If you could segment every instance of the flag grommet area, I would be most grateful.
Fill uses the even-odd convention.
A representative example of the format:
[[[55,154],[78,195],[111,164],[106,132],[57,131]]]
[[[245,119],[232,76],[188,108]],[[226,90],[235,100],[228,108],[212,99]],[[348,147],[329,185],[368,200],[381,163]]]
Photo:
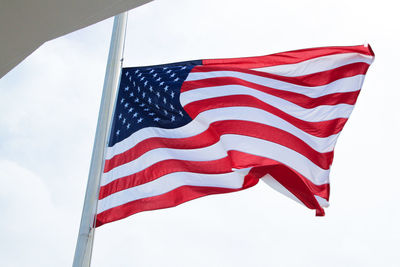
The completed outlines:
[[[311,48],[256,57],[200,60],[153,66],[123,68],[121,78],[100,187],[96,222],[96,226],[118,220],[139,212],[171,207],[202,196],[239,191],[255,185],[262,178],[275,189],[295,199],[322,216],[329,199],[329,175],[335,143],[354,107],[368,69],[374,58],[374,54],[370,46],[352,46]]]

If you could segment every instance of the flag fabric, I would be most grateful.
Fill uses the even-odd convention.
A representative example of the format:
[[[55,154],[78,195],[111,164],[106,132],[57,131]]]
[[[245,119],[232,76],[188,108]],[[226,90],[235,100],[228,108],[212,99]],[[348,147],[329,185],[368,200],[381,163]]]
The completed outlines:
[[[299,201],[322,216],[329,199],[329,173],[336,141],[354,106],[368,68],[375,57],[370,46],[357,46],[313,48],[280,53],[265,56],[229,59],[201,60],[154,66],[123,68],[121,78],[99,192],[96,226],[118,220],[142,211],[172,207],[193,199],[208,195],[238,191],[254,186],[262,177],[267,178],[274,187]]]

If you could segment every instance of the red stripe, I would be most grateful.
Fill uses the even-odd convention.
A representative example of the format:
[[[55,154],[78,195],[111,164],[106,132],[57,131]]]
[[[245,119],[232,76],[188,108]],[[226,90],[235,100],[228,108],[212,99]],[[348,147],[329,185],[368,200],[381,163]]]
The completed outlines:
[[[252,155],[247,155],[248,161],[254,161],[254,156],[258,160],[262,159],[265,166],[256,167],[251,169],[249,173],[245,178],[242,188],[234,189],[211,187],[183,186],[164,194],[137,200],[109,209],[97,215],[96,222],[96,228],[104,224],[124,218],[139,212],[173,207],[191,200],[208,195],[233,192],[242,190],[254,186],[262,176],[269,173],[280,183],[291,192],[310,209],[315,209],[320,216],[324,215],[324,211],[313,195],[318,195],[328,200],[329,190],[329,184],[320,185],[318,186],[313,184],[302,176],[285,166],[275,161],[259,157]]]
[[[101,186],[99,194],[99,199],[102,199],[114,193],[133,187],[150,182],[170,173],[179,172],[188,172],[208,174],[219,174],[231,172],[230,158],[226,157],[221,159],[210,161],[190,161],[171,159],[158,162],[139,172],[115,180],[103,186]]]
[[[370,46],[366,47],[362,45],[357,46],[326,47],[317,48],[313,48],[291,51],[279,53],[263,56],[238,58],[226,59],[213,59],[203,60],[203,65],[217,65],[221,67],[227,67],[234,66],[242,68],[249,68],[247,69],[266,67],[287,64],[293,64],[301,62],[307,60],[323,56],[346,53],[358,53],[371,56],[375,56]]]
[[[265,72],[252,70],[248,69],[243,69],[236,67],[222,67],[211,65],[200,65],[193,68],[191,72],[200,72],[204,73],[216,71],[231,71],[249,74],[281,81],[302,86],[312,87],[326,85],[336,80],[348,77],[352,77],[356,75],[365,75],[370,65],[366,63],[362,62],[355,63],[349,64],[333,69],[316,73],[301,76],[291,77],[282,76]]]
[[[104,224],[124,218],[139,212],[173,207],[188,201],[208,195],[226,193],[238,191],[254,186],[258,181],[258,179],[251,175],[247,175],[244,181],[243,187],[238,189],[234,189],[211,187],[183,186],[164,194],[152,197],[136,200],[111,209],[105,211],[97,215],[96,220],[96,228]]]
[[[273,106],[263,102],[256,98],[248,95],[234,95],[230,96],[224,96],[192,102],[184,106],[184,108],[191,118],[195,118],[199,114],[207,110],[227,107],[242,106],[257,108],[275,115],[285,120],[298,128],[311,135],[319,137],[327,137],[340,132],[347,120],[347,118],[339,118],[325,121],[313,122],[304,121],[290,115]]]
[[[200,134],[191,137],[178,139],[170,138],[163,138],[157,137],[146,139],[136,145],[132,148],[105,161],[104,172],[108,172],[114,168],[137,159],[145,153],[153,149],[160,148],[189,149],[195,149],[210,146],[214,144],[220,140],[220,136],[226,134],[233,134],[249,136],[265,140],[276,143],[291,149],[303,155],[317,165],[324,169],[328,169],[333,160],[333,152],[320,153],[316,151],[301,139],[281,129],[259,123],[253,122],[234,120],[228,120],[211,123],[207,130]]]
[[[99,194],[99,199],[102,199],[114,193],[133,187],[150,182],[170,173],[177,172],[188,172],[208,174],[219,174],[232,172],[232,168],[239,169],[260,166],[268,166],[283,165],[275,160],[238,151],[227,151],[228,156],[224,158],[211,161],[200,161],[168,160],[160,161],[141,171],[131,175],[117,179],[101,187]],[[315,185],[306,178],[300,174],[296,173],[297,176],[313,190],[314,194],[320,194],[326,190],[324,185]],[[326,198],[328,196],[324,195],[322,196]]]
[[[335,93],[314,98],[298,93],[276,89],[249,82],[238,78],[228,77],[218,77],[214,78],[210,78],[194,81],[187,81],[183,83],[181,91],[182,92],[213,86],[239,85],[254,89],[274,96],[279,97],[300,106],[308,109],[316,107],[322,105],[328,105],[347,104],[354,105],[357,99],[360,90],[355,91],[351,92]]]
[[[259,156],[244,153],[235,151],[232,151],[231,157],[233,157],[239,164],[237,168],[246,168],[253,167],[251,171],[258,171],[263,169],[268,167],[268,172],[266,173],[261,173],[256,177],[260,178],[266,174],[269,173],[279,182],[285,179],[289,182],[297,179],[301,180],[301,184],[305,184],[312,195],[317,195],[328,200],[329,196],[329,184],[316,185],[309,180],[305,177],[291,168],[277,161]],[[281,172],[272,171],[275,168]],[[286,188],[293,193],[290,188]],[[256,163],[253,166],[252,163]],[[302,190],[299,187],[298,190]],[[276,167],[281,166],[278,168]]]
[[[317,216],[324,216],[324,211],[314,196],[317,195],[328,200],[329,196],[329,184],[317,186],[306,179],[290,168],[286,166],[281,164],[276,164],[278,165],[263,166],[255,168],[261,177],[267,174],[269,174],[277,181],[300,200],[306,206],[311,209],[316,209],[317,213]]]

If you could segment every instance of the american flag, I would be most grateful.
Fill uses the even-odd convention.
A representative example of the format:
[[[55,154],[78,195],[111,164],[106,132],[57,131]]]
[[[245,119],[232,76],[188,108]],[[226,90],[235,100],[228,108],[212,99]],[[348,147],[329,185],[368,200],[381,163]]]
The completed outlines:
[[[322,216],[329,200],[329,173],[336,141],[354,106],[368,68],[375,57],[369,46],[348,46],[305,49],[257,57],[229,59],[202,60],[144,67],[123,68],[109,142],[106,151],[104,169],[100,186],[96,226],[118,220],[142,211],[171,207],[205,195],[232,192],[255,186],[261,177],[278,190],[299,201]]]

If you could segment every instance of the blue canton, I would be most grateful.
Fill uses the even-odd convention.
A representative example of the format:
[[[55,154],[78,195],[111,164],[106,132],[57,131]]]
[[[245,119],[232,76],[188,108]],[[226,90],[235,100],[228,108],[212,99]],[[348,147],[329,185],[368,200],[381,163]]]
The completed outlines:
[[[184,110],[179,101],[181,87],[183,82],[187,77],[193,67],[202,62],[196,61],[186,62],[163,65],[147,67],[143,67],[123,68],[122,71],[120,84],[109,142],[108,146],[112,146],[117,143],[128,137],[133,133],[145,127],[174,128],[180,127],[190,122],[191,118]]]

